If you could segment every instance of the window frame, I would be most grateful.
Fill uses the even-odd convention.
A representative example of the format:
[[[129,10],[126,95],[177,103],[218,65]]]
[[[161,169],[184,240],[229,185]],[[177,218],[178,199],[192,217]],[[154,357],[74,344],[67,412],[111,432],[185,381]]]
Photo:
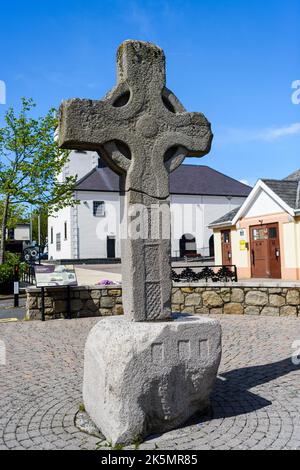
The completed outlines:
[[[93,216],[96,217],[105,217],[105,201],[101,200],[103,201],[93,201]],[[101,214],[97,214],[97,209],[98,211],[99,207],[103,207],[102,212]]]
[[[56,251],[59,252],[61,251],[61,233],[59,232],[60,233],[56,233]]]

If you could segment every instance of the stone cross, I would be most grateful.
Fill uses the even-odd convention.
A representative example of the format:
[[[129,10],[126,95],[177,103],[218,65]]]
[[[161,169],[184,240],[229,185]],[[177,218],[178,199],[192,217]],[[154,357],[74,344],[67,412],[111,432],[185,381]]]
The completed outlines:
[[[142,204],[151,219],[154,207],[159,213],[163,206],[169,208],[169,173],[177,168],[188,154],[192,156],[203,156],[210,151],[212,135],[209,123],[202,113],[188,113],[174,95],[165,86],[165,57],[163,51],[155,45],[139,41],[128,40],[120,45],[117,54],[117,86],[102,100],[73,99],[62,102],[60,113],[59,143],[62,148],[91,150],[99,153],[113,171],[123,176],[120,180],[124,194],[124,212],[130,216],[130,211],[134,204]],[[170,258],[171,250],[170,236],[153,238],[149,234],[143,238],[129,237],[121,239],[123,302],[125,313],[135,321],[165,320],[171,317],[171,291],[172,287]]]

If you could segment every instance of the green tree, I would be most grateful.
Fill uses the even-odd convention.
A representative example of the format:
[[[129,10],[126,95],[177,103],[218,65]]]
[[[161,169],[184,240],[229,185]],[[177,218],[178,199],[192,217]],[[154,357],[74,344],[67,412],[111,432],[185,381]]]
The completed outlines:
[[[40,215],[40,243],[43,248],[46,244],[48,235],[48,215],[47,211],[43,210],[36,210],[32,215],[32,239],[38,242],[38,237],[39,239],[38,232],[39,234],[38,225],[38,218]]]
[[[30,219],[30,217],[26,207],[22,205],[11,204],[10,203],[8,212],[6,228],[11,229],[15,228],[18,223],[29,223]],[[4,210],[4,197],[0,195],[0,226],[2,226],[2,222]]]
[[[66,206],[75,204],[74,196],[75,177],[67,177],[62,181],[58,180],[57,176],[62,170],[69,156],[69,152],[59,148],[55,138],[55,131],[58,125],[55,109],[50,109],[46,115],[36,119],[29,116],[35,106],[32,99],[23,98],[20,112],[17,114],[12,107],[5,113],[5,125],[0,130],[0,192],[3,200],[0,242],[0,265],[4,263],[5,245],[5,238],[11,205],[23,204],[49,213],[54,212]]]

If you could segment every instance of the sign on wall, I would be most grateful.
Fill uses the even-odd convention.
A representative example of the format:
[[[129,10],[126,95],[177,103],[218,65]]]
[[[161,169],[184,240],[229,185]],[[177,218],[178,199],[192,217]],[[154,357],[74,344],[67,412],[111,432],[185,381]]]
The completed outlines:
[[[67,286],[77,286],[77,280],[75,271],[74,266],[54,265],[37,265],[33,268],[35,269],[36,287],[44,287]]]
[[[247,241],[246,230],[244,229],[240,229],[239,232],[240,242],[239,240],[240,251],[246,251],[247,249]]]
[[[240,251],[246,251],[247,247],[246,242],[245,240],[240,240]]]

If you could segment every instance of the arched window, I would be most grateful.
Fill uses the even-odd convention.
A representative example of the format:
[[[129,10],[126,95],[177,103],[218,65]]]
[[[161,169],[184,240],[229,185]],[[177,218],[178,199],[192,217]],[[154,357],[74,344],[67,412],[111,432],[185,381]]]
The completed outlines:
[[[188,256],[192,256],[197,254],[196,243],[195,237],[193,235],[189,234],[184,234],[179,241],[179,245],[180,257]]]

